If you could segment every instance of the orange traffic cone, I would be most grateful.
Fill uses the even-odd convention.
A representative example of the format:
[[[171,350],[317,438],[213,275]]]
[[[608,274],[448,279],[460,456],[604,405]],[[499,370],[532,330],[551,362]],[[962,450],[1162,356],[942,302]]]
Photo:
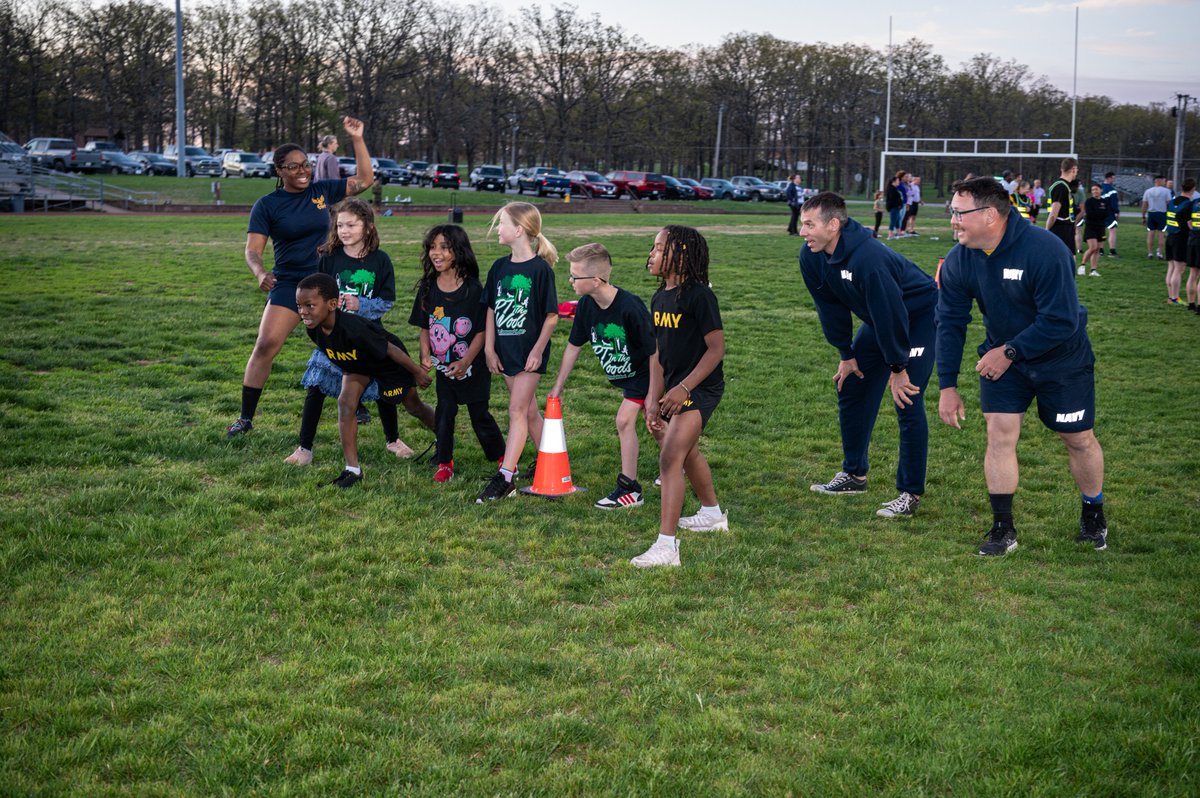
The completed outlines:
[[[546,406],[533,485],[522,489],[523,493],[553,498],[562,496],[587,489],[573,485],[570,470],[562,418],[561,400],[557,397],[547,397]]]

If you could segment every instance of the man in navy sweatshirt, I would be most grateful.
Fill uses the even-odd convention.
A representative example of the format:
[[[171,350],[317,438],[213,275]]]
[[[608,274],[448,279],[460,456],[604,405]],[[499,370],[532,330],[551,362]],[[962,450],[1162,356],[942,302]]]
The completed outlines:
[[[884,504],[876,514],[888,518],[913,516],[924,493],[928,444],[928,428],[924,404],[924,390],[932,373],[935,335],[934,316],[937,294],[935,283],[929,275],[873,237],[869,229],[848,218],[844,199],[831,192],[821,192],[803,203],[800,232],[806,242],[799,255],[802,276],[812,296],[825,338],[839,351],[840,361],[833,380],[837,393],[843,455],[842,470],[829,482],[810,486],[812,491],[828,495],[846,495],[866,492],[869,442],[885,388],[889,386],[899,420],[899,460],[896,477],[897,498]],[[854,334],[853,315],[863,322]]]
[[[984,472],[994,517],[993,525],[978,553],[983,556],[1007,554],[1018,546],[1011,505],[1018,482],[1017,444],[1025,411],[1035,397],[1041,422],[1060,436],[1067,448],[1071,472],[1083,496],[1078,541],[1105,550],[1107,526],[1103,511],[1103,453],[1094,433],[1095,395],[1093,370],[1094,357],[1086,331],[1087,310],[1079,304],[1074,277],[1072,252],[1056,244],[1056,235],[1024,222],[997,181],[981,178],[956,182],[950,208],[952,224],[958,234],[958,244],[948,254],[940,272],[940,289],[937,307],[937,358],[940,393],[939,415],[946,424],[959,429],[966,410],[956,387],[973,301],[978,303],[986,335],[975,370],[980,376],[980,405],[988,427]]]

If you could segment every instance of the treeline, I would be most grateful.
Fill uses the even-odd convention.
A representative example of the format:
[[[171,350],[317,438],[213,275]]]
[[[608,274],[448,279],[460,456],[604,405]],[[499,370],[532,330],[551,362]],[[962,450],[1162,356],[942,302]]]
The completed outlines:
[[[732,34],[717,46],[678,50],[660,48],[567,4],[546,12],[530,6],[511,18],[490,5],[450,6],[427,0],[336,0],[326,3],[212,1],[185,14],[187,138],[209,146],[259,150],[294,140],[312,149],[321,134],[340,130],[338,118],[346,112],[364,119],[372,153],[471,164],[547,163],[567,167],[650,168],[697,177],[712,174],[719,115],[722,121],[721,175],[752,173],[773,179],[806,162],[810,183],[846,192],[861,191],[876,170],[883,132],[887,54],[861,45],[789,42],[768,35]],[[76,135],[99,128],[131,149],[174,142],[174,12],[164,4],[143,0],[92,5],[83,0],[0,0],[0,129],[21,141],[36,135]],[[1071,111],[1069,98],[1020,64],[984,54],[953,70],[929,45],[915,38],[894,49],[892,136],[995,138],[1068,138]],[[1076,149],[1091,161],[1149,169],[1164,168],[1173,155],[1174,121],[1167,109],[1116,105],[1103,96],[1080,100]],[[907,163],[941,185],[943,168],[954,174],[1018,167],[1016,155],[1006,163],[972,160]],[[1045,161],[1024,160],[1027,174],[1053,172]],[[1200,143],[1200,125],[1192,118],[1187,139]]]

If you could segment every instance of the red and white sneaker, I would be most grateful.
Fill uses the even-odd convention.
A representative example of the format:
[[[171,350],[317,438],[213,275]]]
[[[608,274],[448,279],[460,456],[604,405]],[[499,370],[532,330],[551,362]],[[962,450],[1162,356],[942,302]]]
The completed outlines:
[[[452,478],[454,473],[453,462],[439,464],[437,469],[434,475],[433,480],[438,483],[448,483]]]

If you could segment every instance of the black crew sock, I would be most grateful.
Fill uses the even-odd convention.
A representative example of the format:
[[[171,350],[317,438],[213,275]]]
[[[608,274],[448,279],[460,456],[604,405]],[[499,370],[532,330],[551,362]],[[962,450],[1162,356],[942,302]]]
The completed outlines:
[[[1002,523],[1012,527],[1013,524],[1013,516],[1012,507],[1014,494],[999,494],[989,493],[989,500],[991,504],[993,513],[994,523]]]
[[[1094,502],[1081,501],[1081,517],[1094,516],[1102,518],[1104,517],[1103,508],[1103,502]]]
[[[257,406],[263,390],[262,388],[253,388],[243,384],[241,410],[241,418],[252,420],[256,412]]]

